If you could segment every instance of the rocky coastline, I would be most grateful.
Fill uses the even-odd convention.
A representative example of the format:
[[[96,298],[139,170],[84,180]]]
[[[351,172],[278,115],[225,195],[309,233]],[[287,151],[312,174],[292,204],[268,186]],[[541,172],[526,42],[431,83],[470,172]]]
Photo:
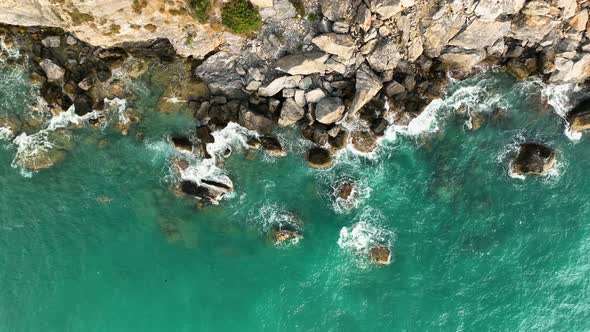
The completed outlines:
[[[194,131],[169,138],[178,150],[205,160],[214,158],[206,147],[215,142],[214,133],[234,122],[254,133],[248,137],[247,149],[261,148],[278,157],[286,155],[281,144],[273,134],[275,127],[292,127],[313,144],[304,157],[312,168],[329,168],[337,152],[347,147],[361,153],[372,153],[390,126],[406,126],[435,99],[443,98],[450,79],[462,79],[491,68],[506,71],[520,81],[535,76],[551,84],[572,83],[584,86],[590,75],[590,39],[587,31],[590,2],[573,0],[533,1],[459,0],[447,1],[395,0],[291,1],[287,0],[261,1],[252,1],[262,17],[261,30],[255,34],[234,35],[210,22],[201,25],[190,13],[171,14],[171,8],[155,11],[151,3],[139,9],[142,18],[130,18],[138,12],[97,13],[85,22],[76,22],[75,18],[47,18],[45,14],[34,15],[24,22],[18,7],[1,14],[2,61],[19,63],[28,67],[32,82],[38,86],[44,109],[55,117],[71,110],[88,125],[103,126],[113,101],[134,98],[125,82],[139,78],[152,66],[162,66],[157,75],[164,89],[157,105],[160,112],[191,111],[194,119]],[[198,198],[202,203],[215,204],[234,188],[230,178],[182,179],[189,162],[178,158],[171,161],[179,172],[178,193]],[[556,152],[541,144],[522,144],[510,167],[515,174],[545,174],[556,161]],[[18,158],[22,167],[37,170],[49,167],[64,158],[64,147],[57,147],[33,158]],[[590,106],[583,102],[566,116],[566,124],[573,132],[590,129]],[[117,127],[124,136],[132,132],[141,139],[141,131],[135,126],[142,118],[129,109]],[[0,118],[0,125],[10,129],[15,137],[36,125]],[[280,242],[300,237],[300,230],[279,227],[273,231],[273,240]],[[145,22],[161,22],[162,29],[148,29],[141,34],[125,28],[140,19]],[[390,263],[390,249],[378,247],[370,252],[378,264]],[[336,195],[346,200],[352,190],[352,182],[339,190]],[[65,1],[78,12],[84,7],[80,1]],[[116,23],[120,28],[107,34],[103,28]],[[179,1],[174,10],[189,10],[186,3]],[[30,3],[39,10],[55,3]],[[0,9],[9,7],[11,1],[0,1]],[[9,55],[8,49],[18,49],[18,55]],[[231,151],[221,151],[222,158],[231,155]],[[136,3],[122,1],[122,7]],[[165,21],[174,15],[176,21]]]

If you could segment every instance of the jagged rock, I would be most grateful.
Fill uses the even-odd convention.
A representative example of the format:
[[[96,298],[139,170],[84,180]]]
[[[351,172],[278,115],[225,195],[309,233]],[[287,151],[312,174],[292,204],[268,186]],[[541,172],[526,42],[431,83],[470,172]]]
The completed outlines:
[[[401,0],[377,0],[372,2],[372,11],[380,15],[381,20],[386,20],[401,12],[403,9]]]
[[[337,55],[345,59],[351,59],[355,48],[354,41],[350,35],[344,35],[333,33],[327,33],[314,38],[314,39],[311,41],[323,51],[327,53]]]
[[[316,103],[318,102],[326,96],[325,92],[321,89],[319,88],[306,92],[305,97],[308,103]]]
[[[216,95],[224,95],[232,99],[245,99],[249,96],[242,90],[243,86],[241,76],[236,72],[232,70],[228,70],[228,68],[232,68],[237,59],[235,55],[230,54],[227,52],[218,52],[208,58],[200,65],[195,70],[195,74],[199,77],[206,83],[210,90],[210,93]]]
[[[590,98],[580,103],[570,111],[567,115],[567,120],[569,124],[570,129],[577,132],[584,131],[590,129]]]
[[[196,136],[201,142],[206,144],[213,143],[214,143],[215,139],[211,133],[211,129],[206,125],[201,125],[196,127]]]
[[[174,136],[170,138],[174,146],[177,150],[182,151],[192,152],[193,146],[192,142],[186,137],[180,136]]]
[[[286,87],[295,87],[293,86],[289,86],[288,81],[289,77],[287,76],[283,76],[274,80],[266,86],[264,87],[259,88],[258,93],[259,96],[264,97],[270,97],[275,95],[285,88]]]
[[[240,117],[240,125],[241,125],[248,129],[257,131],[261,133],[271,133],[274,123],[272,120],[261,114],[256,113],[248,110],[249,111],[241,112]]]
[[[582,83],[590,77],[590,54],[585,54],[578,60],[574,62],[572,61],[562,61],[561,63],[556,59],[556,64],[558,71],[552,74],[549,81],[556,82]]]
[[[59,66],[49,59],[44,59],[40,64],[40,66],[46,74],[48,83],[49,82],[62,82],[64,78],[65,72],[65,70]]]
[[[329,55],[318,52],[314,52],[316,53],[288,55],[278,60],[276,64],[276,69],[287,73],[291,75],[308,75],[316,73],[324,74],[328,68],[324,64],[329,57]]]
[[[511,24],[509,21],[505,22],[490,22],[479,19],[474,21],[462,32],[452,39],[449,43],[449,45],[455,46],[466,49],[474,49],[478,50],[493,45],[496,41],[504,36],[510,29]]]
[[[286,156],[287,153],[283,150],[282,146],[278,140],[277,138],[268,136],[263,136],[259,138],[262,147],[272,155],[277,157],[281,157]]]
[[[513,38],[524,41],[534,43],[542,41],[544,37],[557,26],[558,22],[553,20],[551,17],[539,15],[533,15],[529,16],[523,15],[523,16],[513,21],[512,20],[511,30]]]
[[[355,191],[355,184],[349,181],[343,181],[337,185],[334,191],[334,196],[338,199],[340,199],[346,202],[347,201],[353,196],[353,192]]]
[[[455,52],[446,53],[440,56],[441,62],[447,64],[451,70],[457,71],[468,72],[476,65],[485,59],[486,55],[485,51],[480,51],[474,50],[470,52],[459,52],[455,53]]]
[[[588,14],[588,10],[583,10],[578,13],[569,21],[569,25],[574,29],[578,31],[585,31],[586,29],[589,17]]]
[[[518,153],[516,157],[511,164],[511,169],[514,174],[522,175],[531,174],[535,174],[544,175],[556,164],[556,154],[554,150],[545,145],[537,143],[524,143],[520,145]]]
[[[391,251],[388,247],[382,246],[374,246],[376,247],[371,247],[369,250],[369,254],[370,258],[375,264],[382,265],[387,265],[391,263]]]
[[[311,167],[318,168],[327,168],[331,166],[333,159],[331,153],[326,149],[318,147],[314,147],[307,151],[306,156],[306,160]]]
[[[61,43],[61,39],[60,36],[49,36],[45,38],[41,41],[42,45],[48,48],[56,48],[60,47]]]
[[[325,124],[332,124],[341,119],[345,111],[345,107],[341,99],[337,97],[325,97],[320,100],[317,104],[315,108],[315,119],[319,122]]]
[[[89,96],[85,94],[77,94],[74,100],[75,113],[80,116],[84,115],[92,111],[93,103],[94,105],[92,98]]]
[[[309,77],[304,77],[298,84],[298,88],[302,90],[307,90],[311,87],[312,83],[313,83],[311,78]]]
[[[306,139],[312,142],[322,146],[328,144],[330,137],[327,130],[327,126],[318,122],[316,122],[311,125],[306,125],[301,127],[302,134]]]
[[[447,6],[443,6],[433,17],[434,21],[426,30],[424,33],[424,51],[426,55],[433,58],[439,56],[443,48],[447,45],[449,41],[461,31],[466,20],[464,13],[459,12],[455,12]]]
[[[304,117],[305,111],[303,107],[297,104],[293,98],[287,98],[283,103],[281,110],[280,117],[278,123],[280,126],[285,127],[291,125],[295,123]]]
[[[406,91],[404,86],[396,81],[392,81],[386,85],[385,88],[385,95],[388,97],[392,97],[399,94],[403,93]]]
[[[351,142],[354,148],[358,151],[365,153],[370,153],[376,148],[377,144],[377,138],[373,132],[366,130],[357,130],[352,132],[351,138]]]
[[[367,60],[370,65],[372,69],[378,72],[383,72],[387,70],[391,70],[395,68],[398,64],[401,58],[399,51],[399,46],[395,43],[391,41],[380,41],[377,45],[375,49],[370,55]]]
[[[386,119],[382,118],[376,118],[371,124],[370,128],[373,133],[378,136],[382,136],[385,132],[389,125],[389,123]]]
[[[368,31],[371,26],[372,21],[371,12],[368,7],[364,4],[362,4],[358,7],[355,18],[355,23],[357,23],[365,32]]]
[[[296,242],[300,240],[302,236],[302,235],[299,231],[295,230],[285,229],[273,229],[271,233],[272,237],[275,242],[275,245],[278,245],[289,242]]]
[[[363,65],[356,73],[356,90],[354,98],[351,104],[350,109],[351,114],[355,113],[359,110],[379,92],[383,86],[379,77],[373,73],[373,72],[367,65]]]
[[[245,89],[249,91],[257,91],[262,85],[263,84],[259,81],[251,81],[246,87]]]
[[[339,34],[347,34],[349,31],[350,27],[348,23],[344,22],[334,22],[333,26],[332,27],[332,31]]]
[[[512,15],[518,13],[522,8],[526,0],[480,0],[479,3],[475,9],[475,14],[479,17],[488,21],[493,21],[501,15]]]
[[[328,0],[320,0],[319,2],[322,14],[326,17],[331,21],[345,21],[349,20],[350,13],[352,13],[352,0],[342,0],[338,1]]]

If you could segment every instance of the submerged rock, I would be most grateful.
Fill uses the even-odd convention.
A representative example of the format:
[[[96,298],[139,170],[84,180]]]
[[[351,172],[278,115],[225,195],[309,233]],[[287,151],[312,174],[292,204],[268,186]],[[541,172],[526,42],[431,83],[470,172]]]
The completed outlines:
[[[197,198],[209,203],[216,204],[228,193],[233,190],[233,184],[229,178],[226,177],[213,180],[203,179],[201,180],[200,184],[190,180],[183,180],[180,184],[180,188],[183,193]]]
[[[284,243],[291,242],[295,242],[299,241],[300,238],[301,240],[302,235],[299,231],[286,229],[273,229],[271,233],[272,238],[274,241],[275,245],[286,244]]]
[[[387,265],[391,263],[391,251],[388,247],[384,246],[374,246],[376,247],[371,247],[369,250],[369,255],[371,260],[375,263],[379,265]]]
[[[358,151],[365,153],[370,153],[376,148],[377,144],[377,138],[373,132],[368,130],[357,130],[352,133],[351,140],[353,147]]]
[[[567,115],[567,120],[569,124],[571,130],[577,132],[586,130],[590,129],[590,99],[586,99],[571,110]]]
[[[537,143],[524,143],[520,145],[518,154],[511,164],[511,169],[513,173],[518,175],[535,174],[544,175],[556,164],[556,154],[554,150],[545,145]]]
[[[283,150],[282,146],[277,138],[268,136],[263,136],[259,138],[262,147],[272,155],[277,157],[281,157],[286,156],[287,153]]]
[[[355,185],[351,182],[347,181],[344,181],[337,185],[337,186],[334,192],[334,196],[345,201],[349,201],[352,198]]]
[[[331,153],[326,149],[318,147],[314,147],[307,151],[306,155],[306,159],[308,163],[311,167],[318,168],[327,168],[332,165],[333,159]]]

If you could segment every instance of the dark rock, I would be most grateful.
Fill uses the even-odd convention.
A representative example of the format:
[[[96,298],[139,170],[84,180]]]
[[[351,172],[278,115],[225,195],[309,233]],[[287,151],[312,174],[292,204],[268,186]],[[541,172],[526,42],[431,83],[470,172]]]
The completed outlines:
[[[511,168],[513,173],[518,175],[535,174],[544,175],[556,164],[556,154],[554,150],[547,146],[539,143],[524,143],[520,145],[517,157],[512,162]]]
[[[80,94],[75,97],[74,101],[75,113],[80,116],[84,115],[91,112],[92,110],[93,105],[93,101],[91,97],[85,94]]]
[[[271,154],[275,156],[281,157],[286,155],[286,153],[282,148],[282,146],[277,138],[268,136],[263,136],[259,138],[262,147]]]
[[[210,128],[206,125],[196,126],[196,135],[199,140],[205,144],[214,143],[215,140],[211,133],[211,132]]]
[[[383,118],[378,118],[372,122],[370,128],[373,133],[378,136],[382,136],[389,125],[388,121]]]
[[[301,128],[303,136],[310,141],[319,145],[326,145],[328,142],[330,137],[328,133],[328,126],[316,122],[311,125],[305,125]]]
[[[264,134],[271,134],[274,124],[272,120],[261,114],[256,113],[252,111],[248,110],[249,111],[242,112],[241,114],[239,123],[248,129],[257,131]]]
[[[314,147],[307,151],[306,155],[306,159],[309,165],[315,168],[327,168],[332,165],[333,159],[331,153],[326,149],[318,147]]]
[[[336,198],[339,198],[345,201],[349,201],[349,200],[352,196],[354,188],[354,184],[348,181],[344,181],[337,185],[334,194]]]
[[[329,140],[330,145],[335,149],[338,150],[342,149],[346,147],[348,143],[348,139],[349,135],[347,130],[342,130],[334,137],[330,137]]]
[[[202,180],[200,184],[187,180],[183,180],[180,184],[180,190],[184,193],[188,195],[196,197],[209,203],[217,204],[227,193],[232,191],[233,187],[231,181],[228,183],[224,183],[212,180]]]
[[[123,43],[119,44],[119,48],[124,50],[128,53],[136,57],[147,58],[157,58],[163,61],[173,61],[176,57],[176,52],[173,45],[168,39],[164,38],[155,39],[143,42],[133,42]]]
[[[191,141],[186,137],[176,136],[172,136],[171,139],[172,143],[174,144],[175,148],[179,150],[184,151],[192,152],[193,145]]]

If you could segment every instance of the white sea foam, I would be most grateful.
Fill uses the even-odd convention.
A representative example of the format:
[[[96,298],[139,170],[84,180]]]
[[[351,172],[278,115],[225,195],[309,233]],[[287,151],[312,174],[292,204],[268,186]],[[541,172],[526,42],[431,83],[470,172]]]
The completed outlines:
[[[13,132],[10,128],[6,127],[0,127],[0,140],[10,140],[14,137],[14,133]]]
[[[542,90],[542,96],[552,108],[556,114],[557,114],[565,120],[569,111],[573,108],[572,101],[572,97],[575,93],[579,92],[581,88],[575,84],[565,84],[557,85],[547,84]],[[582,138],[582,134],[579,132],[572,131],[566,120],[566,128],[564,132],[567,137],[574,142],[578,141]]]
[[[362,220],[350,227],[343,227],[340,231],[339,238],[337,242],[338,246],[348,254],[352,255],[355,259],[357,264],[361,267],[368,267],[369,258],[369,249],[376,246],[383,246],[387,247],[391,250],[394,238],[394,233],[386,229],[377,226],[368,221]]]
[[[337,244],[343,251],[355,258],[356,264],[362,267],[367,267],[369,262],[369,249],[376,246],[384,246],[392,250],[395,239],[395,233],[391,230],[383,226],[386,217],[379,211],[372,208],[366,208],[356,219],[359,221],[349,227],[343,227],[340,232]]]

